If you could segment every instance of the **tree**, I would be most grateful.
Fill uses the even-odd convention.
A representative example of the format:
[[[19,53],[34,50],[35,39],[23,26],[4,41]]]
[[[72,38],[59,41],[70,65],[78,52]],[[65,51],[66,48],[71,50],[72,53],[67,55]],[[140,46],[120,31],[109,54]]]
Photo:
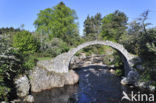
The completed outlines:
[[[89,15],[88,15],[85,21],[84,22],[84,35],[85,37],[89,34],[93,32],[92,30],[93,30],[92,26],[91,25],[91,19]]]
[[[38,42],[37,41],[30,32],[26,31],[22,31],[17,33],[16,33],[13,38],[13,46],[17,48],[19,51],[20,52],[23,54],[31,54],[37,51],[38,47]]]
[[[48,8],[44,10],[41,10],[36,21],[35,20],[34,24],[36,28],[37,32],[39,32],[43,34],[48,34],[48,39],[50,40],[55,37],[63,40],[69,44],[69,45],[73,45],[74,44],[73,40],[74,41],[79,38],[78,31],[78,26],[76,22],[77,17],[75,11],[66,6],[63,2],[60,2],[59,4],[52,8]]]
[[[98,13],[94,16],[89,17],[91,16],[87,16],[86,20],[84,22],[84,37],[88,40],[93,40],[98,39],[99,34],[101,31],[101,22],[102,18],[100,13]]]
[[[141,53],[143,52],[139,50],[145,50],[146,46],[146,42],[147,42],[149,37],[149,33],[147,27],[147,26],[151,24],[152,23],[147,23],[146,21],[148,18],[149,11],[148,10],[144,12],[143,12],[139,18],[129,23],[128,28],[128,35],[123,36],[122,40],[120,42],[124,44],[127,50],[132,53],[138,55]]]
[[[153,65],[156,63],[156,59],[152,57],[155,57],[156,55],[156,29],[152,28],[153,29],[149,29],[145,32],[148,34],[143,35],[141,40],[140,41],[140,47],[139,56],[145,61],[150,62],[150,65],[153,60],[155,63]]]
[[[155,75],[156,71],[155,69],[156,67],[156,59],[154,58],[156,55],[156,29],[154,28],[148,28],[146,27],[152,23],[147,23],[147,22],[149,11],[146,11],[142,13],[140,18],[136,20],[131,23],[130,24],[128,30],[128,35],[125,36],[123,45],[128,49],[126,50],[131,51],[129,52],[134,53],[140,57],[142,61],[142,66],[145,68],[142,70],[138,70],[138,71],[140,75],[141,81],[149,82],[150,81],[152,83],[151,81],[156,81]]]
[[[5,28],[0,28],[0,34],[2,35],[7,34],[11,32],[19,32],[21,30],[18,28],[16,29],[12,27],[9,28],[7,27]]]
[[[139,23],[135,20],[131,22],[128,24],[128,35],[134,35],[139,36],[141,29],[140,23]]]
[[[147,29],[145,28],[149,25],[151,25],[151,23],[146,23],[147,19],[148,19],[149,11],[150,10],[147,10],[142,13],[140,18],[137,19],[140,21],[140,25],[142,29],[142,30],[146,35],[147,33]]]
[[[101,31],[102,18],[101,14],[99,13],[97,13],[94,18],[95,29],[97,34],[99,34]]]
[[[102,31],[100,36],[105,40],[109,39],[107,40],[119,41],[120,38],[122,34],[125,34],[126,30],[127,26],[126,28],[128,18],[127,17],[125,14],[125,13],[122,12],[117,10],[116,12],[115,10],[115,12],[108,15],[103,18],[102,23]]]

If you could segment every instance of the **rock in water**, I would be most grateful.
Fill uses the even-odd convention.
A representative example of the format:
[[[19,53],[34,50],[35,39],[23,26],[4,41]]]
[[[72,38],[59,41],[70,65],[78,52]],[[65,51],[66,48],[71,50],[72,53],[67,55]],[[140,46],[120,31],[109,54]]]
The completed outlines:
[[[72,85],[78,82],[79,80],[79,75],[76,73],[74,72],[76,71],[70,70],[68,73],[64,74],[65,80],[65,85]]]
[[[17,90],[17,96],[22,97],[24,97],[29,94],[29,92],[30,86],[29,81],[26,75],[16,78],[14,83],[15,83]]]
[[[155,86],[150,85],[149,88],[150,91],[153,92],[156,90],[155,87]]]
[[[130,85],[131,84],[135,84],[137,81],[138,83],[139,75],[136,71],[131,70],[128,74],[127,78]]]
[[[124,85],[128,85],[129,83],[128,79],[127,78],[123,78],[121,81],[121,84]]]
[[[33,92],[39,92],[43,90],[50,89],[56,87],[63,87],[64,85],[65,78],[64,80],[63,75],[56,73],[47,71],[46,69],[38,67],[36,67],[33,69],[34,70],[30,72],[30,76],[31,90]]]
[[[29,95],[24,98],[24,102],[33,103],[34,101],[34,97],[31,95]]]
[[[43,90],[49,89],[57,87],[63,87],[65,85],[69,85],[77,83],[79,79],[78,75],[72,70],[71,70],[67,73],[60,73],[50,72],[43,68],[39,67],[35,67],[30,73],[29,75],[30,75],[31,91],[34,92],[39,92]]]

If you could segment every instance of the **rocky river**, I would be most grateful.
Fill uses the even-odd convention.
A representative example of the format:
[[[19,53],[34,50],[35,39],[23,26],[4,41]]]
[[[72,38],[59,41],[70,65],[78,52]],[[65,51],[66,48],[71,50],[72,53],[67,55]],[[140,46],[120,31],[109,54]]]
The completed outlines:
[[[76,70],[80,77],[79,83],[77,85],[71,86],[66,86],[61,88],[57,88],[49,90],[46,90],[38,93],[34,93],[32,94],[34,97],[35,103],[119,103],[121,102],[122,92],[124,88],[125,87],[121,86],[120,81],[121,79],[110,72],[109,68],[106,66],[91,65],[89,66],[83,67],[79,69]]]
[[[49,72],[43,68],[44,66],[45,65],[49,63],[49,61],[43,61],[39,62],[37,66],[32,70],[34,71],[30,71],[29,79],[25,76],[18,78],[15,83],[17,84],[18,90],[18,95],[24,98],[23,102],[25,103],[26,101],[38,103],[156,103],[156,102],[152,102],[156,100],[154,96],[155,96],[154,92],[149,92],[149,87],[148,85],[144,84],[144,82],[135,85],[131,84],[124,85],[123,81],[122,81],[124,77],[120,76],[120,77],[115,74],[115,70],[116,68],[112,65],[108,66],[103,64],[102,60],[103,56],[87,57],[84,56],[83,58],[78,58],[71,61],[70,65],[70,69],[68,73],[60,74],[55,73],[53,72]],[[151,88],[150,89],[152,91],[155,89]],[[143,89],[138,89],[141,87]],[[20,103],[22,102],[17,102]]]
[[[63,87],[59,88],[54,88],[49,90],[45,90],[41,92],[36,93],[32,93],[33,97],[34,97],[35,103],[156,103],[154,102],[142,102],[126,100],[122,100],[123,95],[123,91],[131,98],[130,96],[132,91],[135,93],[140,95],[141,97],[141,93],[145,93],[149,94],[149,92],[140,90],[133,86],[122,86],[120,82],[122,78],[117,76],[112,73],[111,68],[112,67],[109,67],[100,62],[96,62],[95,64],[95,60],[87,59],[89,60],[85,60],[85,62],[81,60],[80,61],[76,60],[79,62],[78,69],[75,69],[75,71],[79,76],[79,83],[72,86],[71,85],[69,86],[67,85]],[[99,60],[99,59],[100,58],[96,59]]]

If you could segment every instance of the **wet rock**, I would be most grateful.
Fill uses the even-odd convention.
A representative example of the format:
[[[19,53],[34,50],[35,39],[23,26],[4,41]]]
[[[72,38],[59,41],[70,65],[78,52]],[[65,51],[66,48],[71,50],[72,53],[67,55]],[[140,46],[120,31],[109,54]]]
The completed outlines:
[[[129,83],[130,84],[134,84],[138,81],[139,77],[139,75],[135,70],[134,72],[133,70],[129,72],[127,78],[127,79]]]
[[[71,70],[67,73],[60,73],[50,72],[45,69],[38,67],[36,67],[33,69],[34,70],[30,72],[30,76],[31,90],[33,92],[39,92],[43,90],[49,89],[57,87],[63,87],[65,85],[71,85],[77,83],[79,79],[79,76],[72,70]]]
[[[17,90],[17,96],[22,97],[24,97],[29,94],[30,84],[28,79],[26,75],[19,77],[15,79],[15,83]]]
[[[138,87],[143,90],[148,90],[152,92],[154,92],[156,90],[155,86],[151,85],[150,82],[139,82],[135,83],[135,86]]]
[[[128,85],[129,83],[128,79],[126,77],[122,79],[120,83],[123,85]]]
[[[110,73],[115,74],[115,70],[111,69],[110,68]]]
[[[34,97],[31,95],[29,95],[24,98],[24,102],[33,103],[34,101]]]
[[[30,72],[30,77],[29,75],[31,86],[31,91],[34,92],[39,92],[43,90],[50,89],[56,87],[63,87],[64,85],[64,81],[65,81],[62,75],[61,74],[53,73],[55,72],[50,72],[43,68],[37,67],[36,66],[33,70],[33,71]]]
[[[148,88],[148,84],[145,82],[138,82],[138,87],[142,89],[147,89]]]
[[[140,70],[144,70],[145,68],[141,65],[137,65],[136,68]]]
[[[65,79],[65,85],[72,85],[78,82],[79,80],[79,76],[76,72],[75,74],[75,71],[71,70],[69,72],[64,75]]]
[[[9,103],[5,101],[1,101],[3,102],[0,102],[1,103]]]
[[[85,53],[81,53],[80,55],[80,59],[82,59],[86,58],[86,54]]]
[[[150,85],[149,88],[150,91],[153,92],[156,90],[155,86]]]
[[[139,74],[135,71],[130,71],[127,76],[128,77],[126,77],[121,80],[121,84],[123,85],[127,85],[130,84],[134,85],[138,82],[139,76]]]
[[[21,103],[21,100],[20,99],[16,99],[12,101],[10,102],[12,103]]]

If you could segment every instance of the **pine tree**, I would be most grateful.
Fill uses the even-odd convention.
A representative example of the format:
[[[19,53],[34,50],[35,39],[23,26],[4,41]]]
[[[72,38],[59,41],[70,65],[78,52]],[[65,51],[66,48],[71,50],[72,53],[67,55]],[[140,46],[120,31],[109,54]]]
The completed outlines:
[[[100,12],[99,14],[98,12],[95,16],[91,16],[91,18],[88,14],[87,18],[84,23],[84,37],[90,40],[94,40],[98,39],[98,36],[101,31],[101,20],[102,20]]]

